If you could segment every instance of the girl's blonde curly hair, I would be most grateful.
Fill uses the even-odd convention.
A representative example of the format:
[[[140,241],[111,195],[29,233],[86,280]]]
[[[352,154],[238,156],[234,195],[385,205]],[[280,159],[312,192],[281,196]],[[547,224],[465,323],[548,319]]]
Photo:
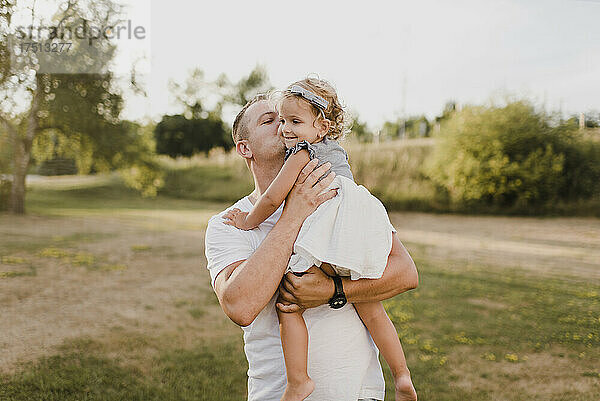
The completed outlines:
[[[327,108],[321,113],[321,109],[317,106],[305,100],[305,101],[311,105],[313,113],[317,119],[323,116],[331,122],[327,137],[331,139],[341,139],[349,130],[348,123],[345,112],[338,98],[336,91],[330,83],[321,79],[312,77],[308,77],[304,79],[293,83],[288,86],[287,90],[283,91],[278,100],[279,105],[285,99],[290,98],[303,99],[303,98],[290,92],[292,86],[297,85],[325,99],[328,103]]]

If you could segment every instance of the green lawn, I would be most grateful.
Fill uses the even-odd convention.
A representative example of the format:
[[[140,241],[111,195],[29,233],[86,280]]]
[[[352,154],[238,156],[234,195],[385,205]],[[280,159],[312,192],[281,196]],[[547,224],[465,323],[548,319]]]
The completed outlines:
[[[241,330],[228,322],[216,302],[205,271],[201,238],[206,219],[227,204],[169,198],[142,199],[112,178],[67,184],[38,185],[27,195],[30,215],[19,219],[0,214],[0,295],[0,310],[9,315],[37,301],[39,307],[30,309],[32,322],[49,313],[44,291],[50,281],[74,294],[60,299],[61,307],[76,302],[81,287],[89,287],[81,298],[102,296],[102,291],[114,291],[103,302],[111,304],[97,314],[101,327],[76,336],[65,336],[57,346],[45,348],[23,363],[0,366],[0,400],[239,400],[245,398],[247,365],[242,348]],[[594,277],[583,277],[570,268],[580,265],[597,273],[600,262],[573,260],[573,266],[566,265],[562,276],[544,273],[543,259],[521,254],[526,262],[507,266],[506,258],[492,253],[483,261],[473,253],[460,260],[440,246],[425,245],[416,237],[402,239],[417,262],[421,281],[417,289],[384,302],[387,310],[398,330],[420,400],[600,400],[600,281]],[[588,239],[585,246],[596,253],[600,248],[600,221],[593,219],[577,233]],[[455,216],[456,224],[464,224],[481,242],[481,248],[489,252],[487,238],[501,233],[478,233],[476,223],[484,218]],[[503,217],[502,224],[519,228],[534,224],[551,225],[555,221]],[[440,231],[442,216],[423,215],[432,222],[415,224],[423,230]],[[565,231],[564,243],[547,242],[545,246],[577,246],[569,236],[580,224],[576,222]],[[123,260],[123,270],[91,268],[115,265],[114,254]],[[386,365],[387,400],[393,400],[391,377]],[[392,216],[397,227],[409,218],[409,214]],[[518,238],[520,244],[539,243],[542,238]],[[5,352],[20,344],[6,336]],[[0,328],[12,325],[0,313]],[[123,318],[117,313],[130,308],[136,311]],[[195,292],[185,292],[179,287],[188,282]],[[565,227],[563,219],[553,226],[558,231]],[[139,297],[126,298],[126,293],[140,291]],[[145,284],[154,279],[160,290]],[[83,253],[92,259],[76,256]]]
[[[600,359],[600,285],[591,283],[574,286],[570,283],[549,279],[528,280],[518,271],[495,271],[476,267],[465,271],[448,271],[428,262],[417,254],[416,259],[420,274],[420,286],[416,291],[395,298],[386,302],[386,307],[399,332],[419,394],[425,400],[492,400],[496,399],[517,400],[592,400],[600,396],[600,374],[598,363]],[[562,388],[556,388],[556,383],[561,383]]]

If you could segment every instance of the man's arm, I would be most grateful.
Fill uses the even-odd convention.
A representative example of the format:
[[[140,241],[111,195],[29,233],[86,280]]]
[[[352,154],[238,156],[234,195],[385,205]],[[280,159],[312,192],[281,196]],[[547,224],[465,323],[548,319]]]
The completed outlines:
[[[292,253],[294,243],[304,220],[322,203],[336,195],[337,190],[330,190],[321,194],[333,181],[335,174],[331,173],[321,181],[316,182],[330,168],[330,164],[326,163],[315,170],[318,161],[313,160],[303,169],[287,199],[281,216],[279,220],[256,251],[246,260],[239,261],[231,264],[221,271],[215,279],[215,292],[224,311],[232,321],[241,326],[248,326],[267,304],[277,289]]]
[[[352,280],[348,278],[342,278],[343,286],[348,302],[352,303],[378,301],[390,298],[398,294],[417,287],[418,283],[418,275],[415,264],[396,234],[394,232],[392,240],[392,248],[382,277],[378,279],[366,279]],[[294,305],[289,306],[277,305],[285,311],[292,311],[296,309],[295,305],[304,308],[309,308],[318,306],[328,302],[335,292],[335,287],[332,279],[323,273],[320,269],[313,267],[303,277],[298,277],[290,273],[286,274],[280,286],[280,295],[286,301]]]
[[[382,277],[378,279],[351,280],[348,278],[342,279],[344,287],[344,291],[349,303],[379,301],[390,298],[401,293],[417,287],[418,283],[418,274],[414,262],[401,242],[394,232],[392,242],[392,247],[384,273]]]

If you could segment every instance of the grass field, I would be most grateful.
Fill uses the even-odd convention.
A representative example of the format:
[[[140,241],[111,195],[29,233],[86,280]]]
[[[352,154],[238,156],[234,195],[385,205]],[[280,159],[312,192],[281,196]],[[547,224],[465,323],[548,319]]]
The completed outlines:
[[[241,330],[224,316],[210,287],[203,254],[204,227],[209,216],[228,205],[222,202],[170,198],[142,199],[122,185],[116,177],[65,177],[40,181],[28,192],[28,216],[0,215],[0,400],[244,400],[247,367],[242,348]],[[420,286],[415,290],[384,302],[403,343],[420,400],[595,400],[600,398],[600,218],[530,218],[391,213],[392,220],[420,270]],[[385,366],[388,400],[392,397],[390,373]]]

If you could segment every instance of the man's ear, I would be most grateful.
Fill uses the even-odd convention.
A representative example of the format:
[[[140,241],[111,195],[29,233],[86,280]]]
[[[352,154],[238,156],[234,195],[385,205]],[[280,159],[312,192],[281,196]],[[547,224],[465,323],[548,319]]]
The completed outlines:
[[[252,152],[250,148],[248,146],[248,141],[246,140],[241,140],[236,143],[236,152],[241,156],[244,158],[248,159],[252,158]]]
[[[331,121],[327,119],[321,119],[319,123],[318,122],[319,136],[321,138],[325,137],[328,133],[331,126]]]

